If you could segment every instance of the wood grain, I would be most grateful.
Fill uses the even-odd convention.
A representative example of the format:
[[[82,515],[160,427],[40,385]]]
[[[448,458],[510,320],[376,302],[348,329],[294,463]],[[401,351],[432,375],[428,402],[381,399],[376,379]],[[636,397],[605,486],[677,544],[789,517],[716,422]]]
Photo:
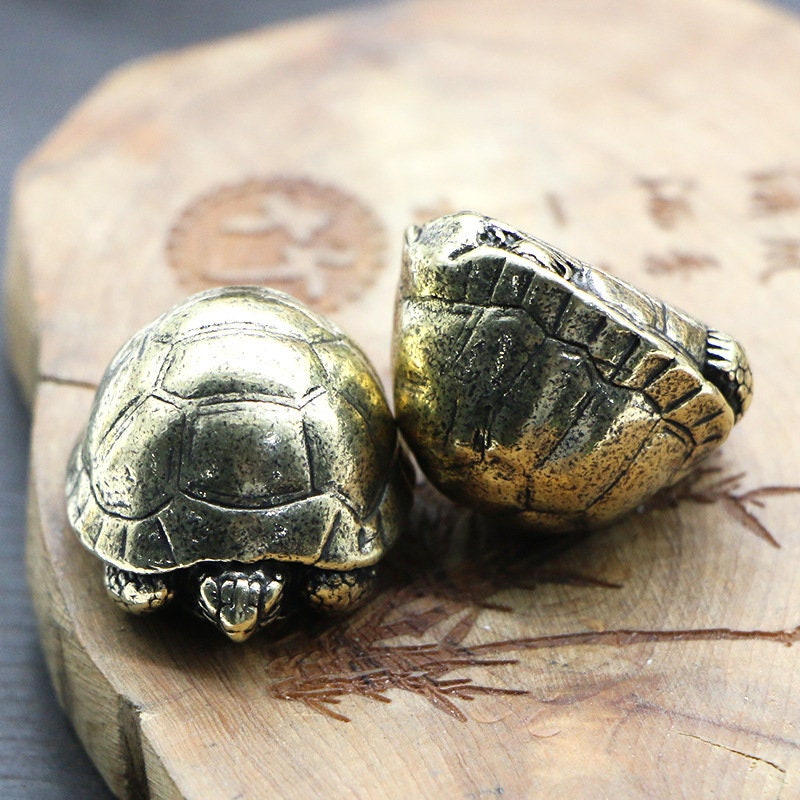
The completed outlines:
[[[44,649],[60,701],[105,779],[119,797],[404,796],[792,796],[800,791],[800,675],[796,629],[800,622],[800,549],[795,522],[800,497],[780,491],[748,491],[798,484],[795,346],[798,339],[796,242],[800,228],[800,121],[793,101],[800,62],[800,27],[771,9],[735,0],[632,3],[628,0],[472,4],[407,2],[303,22],[141,62],[111,75],[24,164],[15,187],[7,308],[15,367],[34,407],[28,565]],[[363,345],[387,381],[391,311],[403,227],[410,221],[464,207],[501,217],[672,302],[745,342],[757,378],[755,402],[712,473],[645,513],[580,542],[527,544],[422,492],[414,529],[389,566],[385,593],[365,613],[326,631],[309,622],[292,638],[233,647],[179,614],[143,621],[122,616],[102,597],[99,565],[66,527],[62,485],[67,453],[85,421],[94,385],[115,350],[131,333],[194,289],[199,276],[254,275],[320,302]],[[294,230],[280,210],[288,204],[301,208],[306,224]],[[782,545],[766,542],[759,525]]]

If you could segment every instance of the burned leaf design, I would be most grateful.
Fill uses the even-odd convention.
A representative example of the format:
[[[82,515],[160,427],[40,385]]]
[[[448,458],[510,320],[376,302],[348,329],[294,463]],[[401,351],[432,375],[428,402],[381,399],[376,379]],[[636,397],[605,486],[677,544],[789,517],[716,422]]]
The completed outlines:
[[[765,258],[767,267],[761,272],[760,279],[762,283],[767,283],[775,276],[782,273],[800,270],[800,238],[792,237],[771,237],[763,240],[766,248]]]
[[[675,228],[680,222],[693,217],[693,212],[689,199],[689,194],[694,187],[694,182],[687,180],[659,178],[639,178],[639,184],[645,191],[647,195],[647,207],[649,215],[655,224],[664,229],[670,230]]]
[[[418,596],[456,603],[460,609],[466,606],[499,610],[510,610],[508,606],[492,601],[501,589],[533,589],[540,584],[554,584],[616,588],[621,586],[602,577],[553,566],[556,559],[588,536],[585,532],[532,539],[528,532],[517,530],[440,498],[427,483],[418,490],[414,521],[409,534],[401,538],[385,569],[393,585],[406,587]]]
[[[711,255],[678,250],[673,250],[663,255],[649,254],[645,259],[645,267],[648,272],[655,275],[686,274],[710,268],[716,268],[720,266],[719,261]]]
[[[553,191],[545,193],[544,197],[546,206],[555,223],[561,227],[568,225],[568,219],[564,203],[560,195]]]
[[[800,486],[763,486],[741,492],[741,485],[746,473],[726,474],[721,466],[713,465],[698,468],[676,484],[657,494],[645,506],[644,511],[669,507],[677,507],[680,503],[720,504],[723,509],[746,529],[776,548],[780,548],[780,543],[755,513],[754,508],[764,508],[766,498],[800,493]]]
[[[788,646],[800,641],[800,627],[790,630],[742,630],[726,627],[656,630],[619,629],[580,631],[473,643],[480,612],[490,609],[511,614],[512,607],[496,598],[504,589],[530,590],[548,583],[614,591],[623,587],[601,575],[588,574],[565,567],[564,555],[588,534],[537,538],[508,529],[499,536],[496,524],[469,510],[453,506],[424,484],[420,490],[411,530],[390,555],[384,571],[383,586],[373,602],[346,619],[331,624],[311,623],[273,646],[267,673],[269,694],[278,699],[295,701],[341,722],[350,720],[338,707],[348,695],[389,704],[392,691],[411,692],[459,721],[468,720],[462,705],[484,695],[528,695],[524,687],[499,685],[496,670],[518,664],[518,655],[525,651],[578,647],[625,647],[637,644],[700,641],[770,641]],[[776,547],[780,544],[755,513],[771,497],[800,493],[800,486],[765,486],[742,491],[743,473],[728,474],[717,465],[700,468],[651,500],[643,510],[674,508],[687,503],[718,504],[745,528]],[[476,669],[493,678],[476,679],[470,673]]]
[[[335,709],[346,695],[355,695],[386,703],[391,689],[410,692],[426,698],[433,706],[464,722],[467,717],[457,704],[484,695],[526,695],[527,689],[478,683],[462,672],[473,668],[494,669],[517,662],[492,651],[510,647],[511,640],[480,646],[480,653],[467,643],[482,610],[511,611],[510,606],[493,600],[500,590],[511,588],[533,590],[538,584],[553,583],[609,589],[621,588],[605,578],[557,567],[554,560],[587,534],[532,540],[530,536],[509,529],[498,537],[496,527],[476,513],[451,504],[425,485],[420,488],[411,530],[397,545],[385,564],[381,593],[365,608],[333,626],[309,627],[277,644],[274,657],[269,666],[269,693],[276,698],[296,701],[343,722],[349,718]]]
[[[755,172],[750,175],[752,212],[754,216],[769,216],[794,211],[800,208],[800,170],[783,167]]]
[[[448,678],[455,671],[473,667],[493,667],[516,663],[512,659],[500,658],[489,653],[483,656],[475,655],[463,642],[474,626],[478,611],[472,610],[459,616],[450,608],[439,605],[415,608],[410,596],[387,591],[381,594],[368,609],[356,615],[351,622],[329,628],[316,637],[303,633],[284,644],[288,651],[270,664],[270,694],[276,698],[299,701],[311,708],[341,721],[349,721],[348,717],[332,708],[346,695],[356,695],[386,703],[390,702],[387,692],[394,689],[421,695],[435,707],[464,722],[467,718],[454,701],[468,701],[479,695],[493,694],[508,695],[526,694],[525,690],[483,685],[463,676]],[[413,644],[391,644],[392,640],[401,636],[419,639],[438,628],[442,628],[432,642]]]

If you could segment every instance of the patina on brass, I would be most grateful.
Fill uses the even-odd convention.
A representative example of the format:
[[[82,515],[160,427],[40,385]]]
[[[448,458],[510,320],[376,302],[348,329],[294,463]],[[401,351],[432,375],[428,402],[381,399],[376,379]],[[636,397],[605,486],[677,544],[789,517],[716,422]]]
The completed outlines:
[[[408,230],[395,321],[394,356],[396,414],[402,431],[427,476],[446,495],[469,506],[510,517],[524,525],[546,532],[603,526],[636,508],[658,489],[676,482],[722,442],[751,402],[751,372],[739,343],[619,280],[502,223],[465,211]]]
[[[339,329],[285,294],[257,287],[230,287],[197,294],[136,334],[113,359],[98,390],[86,432],[74,449],[67,475],[67,517],[83,544],[106,562],[106,588],[115,601],[134,614],[156,610],[178,595],[194,612],[210,620],[232,639],[240,642],[299,603],[333,611],[353,607],[364,598],[374,578],[374,567],[403,527],[411,503],[408,469],[379,380],[361,351]]]

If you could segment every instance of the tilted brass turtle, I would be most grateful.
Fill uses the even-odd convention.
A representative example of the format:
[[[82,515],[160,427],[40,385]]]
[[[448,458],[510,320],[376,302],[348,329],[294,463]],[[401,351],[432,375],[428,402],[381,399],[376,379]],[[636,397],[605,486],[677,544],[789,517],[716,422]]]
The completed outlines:
[[[395,401],[398,424],[424,472],[442,492],[461,503],[512,518],[525,526],[547,531],[600,527],[631,511],[659,489],[680,479],[723,441],[751,402],[751,375],[746,356],[737,341],[617,279],[500,222],[465,211],[408,230],[396,314],[394,347]]]
[[[404,526],[411,500],[408,470],[379,380],[361,351],[339,329],[285,294],[255,287],[230,287],[197,294],[136,334],[113,359],[98,390],[87,429],[72,453],[67,480],[68,518],[83,544],[106,562],[105,585],[112,597],[127,610],[138,614],[160,608],[177,594],[194,612],[210,620],[232,639],[239,642],[298,604],[307,603],[326,611],[355,607],[372,585],[376,564]]]

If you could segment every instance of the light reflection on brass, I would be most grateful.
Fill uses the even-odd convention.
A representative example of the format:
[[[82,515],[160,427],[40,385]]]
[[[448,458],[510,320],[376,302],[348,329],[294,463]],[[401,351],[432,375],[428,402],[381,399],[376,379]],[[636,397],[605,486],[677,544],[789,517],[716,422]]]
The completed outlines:
[[[135,335],[113,359],[97,392],[87,429],[73,452],[67,476],[67,517],[83,544],[106,562],[105,585],[114,600],[133,614],[154,611],[175,597],[237,642],[299,605],[308,604],[323,610],[341,610],[358,605],[374,582],[374,567],[403,528],[411,500],[407,466],[380,383],[362,352],[337,328],[285,294],[255,287],[229,287],[197,294]]]
[[[656,491],[681,479],[703,458],[720,445],[751,402],[751,375],[745,354],[737,341],[619,280],[502,223],[464,211],[408,230],[396,314],[394,344],[395,402],[399,425],[424,472],[442,492],[459,502],[542,531],[556,531],[604,526],[636,508]]]

